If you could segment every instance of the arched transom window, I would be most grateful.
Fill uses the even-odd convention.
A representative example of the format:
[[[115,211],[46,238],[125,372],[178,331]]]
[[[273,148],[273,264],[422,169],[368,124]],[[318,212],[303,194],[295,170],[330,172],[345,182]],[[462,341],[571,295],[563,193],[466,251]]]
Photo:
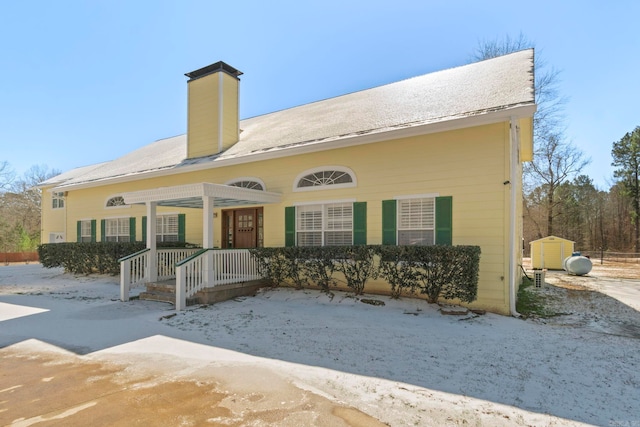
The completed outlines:
[[[121,196],[116,196],[107,200],[106,207],[113,207],[124,206],[126,205],[123,197]]]
[[[328,167],[324,168],[320,168],[304,172],[303,174],[299,175],[295,183],[295,190],[302,190],[321,189],[330,186],[334,188],[337,186],[344,187],[351,187],[355,186],[355,180],[353,172],[347,168],[341,167]]]
[[[258,190],[263,191],[265,190],[264,186],[262,183],[255,180],[245,179],[241,180],[239,180],[230,182],[226,185],[245,188]]]

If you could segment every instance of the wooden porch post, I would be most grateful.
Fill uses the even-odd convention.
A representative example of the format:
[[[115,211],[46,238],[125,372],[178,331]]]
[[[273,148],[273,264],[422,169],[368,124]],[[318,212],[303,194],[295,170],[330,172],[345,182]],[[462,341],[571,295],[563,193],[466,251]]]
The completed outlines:
[[[149,254],[147,267],[148,273],[146,276],[151,283],[156,282],[158,277],[158,266],[156,242],[156,214],[157,202],[146,202],[147,212],[146,235],[146,247],[150,249]]]
[[[207,196],[203,196],[203,248],[208,249],[212,249],[214,245],[213,208],[214,210],[214,197]],[[204,260],[203,270],[205,286],[211,286],[214,275],[213,274],[213,252],[209,251],[205,257]]]

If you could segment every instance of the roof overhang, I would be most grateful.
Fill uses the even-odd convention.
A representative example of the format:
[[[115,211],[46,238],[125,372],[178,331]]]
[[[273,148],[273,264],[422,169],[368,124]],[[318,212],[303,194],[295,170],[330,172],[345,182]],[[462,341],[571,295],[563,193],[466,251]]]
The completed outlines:
[[[123,193],[122,195],[126,204],[143,204],[154,202],[159,206],[165,206],[195,208],[202,208],[204,197],[214,198],[214,207],[229,207],[233,206],[278,203],[282,200],[282,194],[220,184],[208,183],[191,184],[145,190]]]
[[[418,124],[411,124],[350,135],[346,135],[327,138],[321,141],[303,142],[285,147],[275,147],[238,156],[220,157],[213,161],[192,164],[187,166],[176,165],[168,168],[131,175],[118,176],[91,181],[72,184],[62,184],[54,188],[53,191],[60,191],[77,190],[144,179],[181,174],[247,163],[335,149],[380,142],[393,139],[398,139],[449,131],[492,124],[509,120],[533,117],[537,107],[533,102],[525,104],[510,106],[493,110],[445,117]]]

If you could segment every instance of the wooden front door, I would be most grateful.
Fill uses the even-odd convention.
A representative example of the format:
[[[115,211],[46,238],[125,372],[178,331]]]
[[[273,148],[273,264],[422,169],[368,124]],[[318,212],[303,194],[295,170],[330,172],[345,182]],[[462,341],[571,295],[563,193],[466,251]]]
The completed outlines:
[[[259,208],[250,208],[230,210],[223,211],[223,248],[249,248],[262,247],[263,243],[263,211],[261,207]]]

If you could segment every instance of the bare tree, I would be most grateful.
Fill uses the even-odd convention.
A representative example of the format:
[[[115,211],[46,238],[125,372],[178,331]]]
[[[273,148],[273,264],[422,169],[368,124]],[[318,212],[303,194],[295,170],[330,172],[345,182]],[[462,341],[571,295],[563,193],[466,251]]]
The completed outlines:
[[[60,173],[55,170],[50,170],[44,165],[35,165],[30,168],[21,179],[16,180],[11,176],[12,181],[5,186],[5,191],[0,194],[0,241],[5,251],[13,251],[32,250],[34,243],[40,241],[41,219],[41,191],[36,185]]]
[[[2,161],[0,164],[0,192],[8,190],[12,185],[14,181],[15,177],[15,173],[7,161]]]
[[[555,192],[559,185],[577,175],[589,162],[580,150],[565,140],[563,108],[568,99],[560,94],[560,71],[548,65],[542,58],[539,50],[534,57],[535,82],[534,87],[537,109],[533,119],[534,131],[534,161],[524,165],[525,192],[531,195],[535,189],[541,188],[545,196],[547,235],[553,234],[553,220],[556,214]],[[507,37],[480,41],[473,55],[474,60],[483,60],[529,48],[534,48],[535,44],[520,33],[517,38]],[[526,205],[526,212],[530,212],[535,202],[531,199]]]
[[[544,140],[544,144],[540,144],[534,149],[534,161],[524,164],[525,181],[529,180],[529,187],[532,182],[539,183],[546,195],[547,229],[547,235],[552,235],[554,231],[554,219],[558,213],[557,211],[558,203],[555,197],[556,192],[560,185],[578,174],[589,162],[579,149],[553,134],[549,134]]]

